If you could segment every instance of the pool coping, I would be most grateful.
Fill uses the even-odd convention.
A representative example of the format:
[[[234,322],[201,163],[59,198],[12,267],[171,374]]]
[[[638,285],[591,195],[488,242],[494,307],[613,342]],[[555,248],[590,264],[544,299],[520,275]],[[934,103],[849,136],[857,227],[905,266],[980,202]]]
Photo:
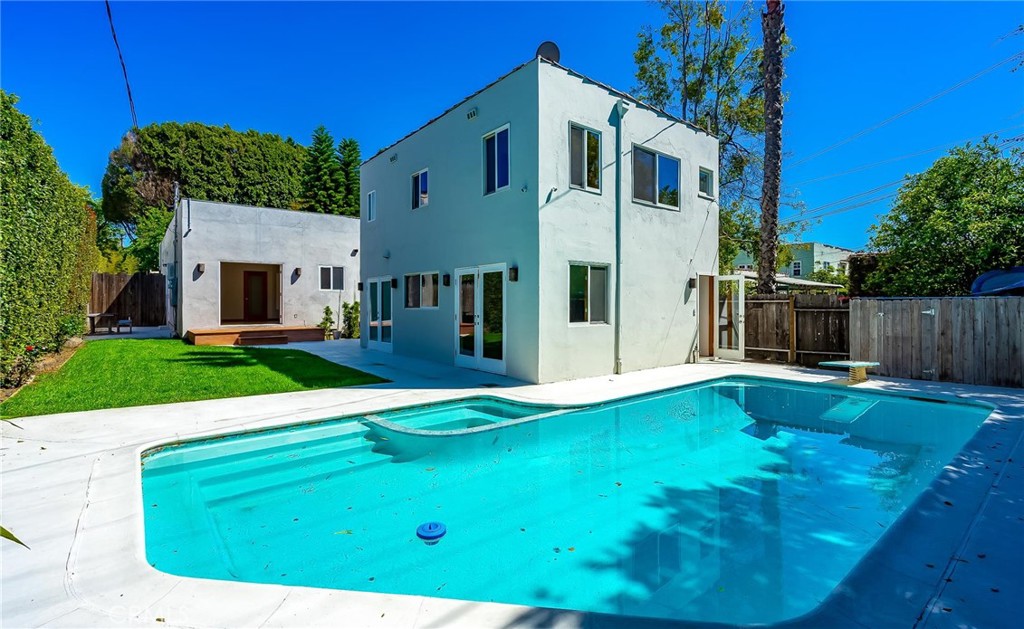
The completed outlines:
[[[107,439],[86,440],[90,466],[73,474],[84,492],[65,501],[78,513],[73,524],[50,520],[56,536],[69,543],[63,561],[43,560],[44,573],[60,580],[62,587],[50,596],[54,603],[41,609],[25,606],[33,588],[10,569],[31,566],[37,557],[11,544],[3,544],[4,624],[149,625],[159,622],[161,626],[291,625],[474,626],[557,624],[567,626],[710,626],[706,623],[633,618],[593,613],[426,597],[209,580],[169,575],[150,567],[146,560],[142,513],[140,458],[143,452],[171,441],[237,434],[253,427],[276,428],[339,416],[329,405],[306,409],[302,421],[294,421],[295,416],[254,419],[261,413],[255,408],[236,429],[204,424],[201,429],[127,442]],[[907,390],[962,402],[979,400],[996,408],[959,454],[926,491],[920,494],[823,604],[808,614],[775,626],[877,626],[881,624],[912,625],[928,614],[941,593],[941,583],[956,565],[947,549],[960,549],[992,491],[981,489],[997,485],[1009,462],[1005,451],[990,447],[999,439],[1019,445],[1024,433],[1024,404],[1020,391],[950,384],[875,379],[857,388],[873,392]],[[532,405],[541,397],[590,397],[590,405],[724,377],[748,375],[786,379],[806,384],[822,383],[832,375],[826,372],[751,365],[718,365],[711,369],[691,365],[646,372],[661,378],[643,378],[645,372],[617,377],[626,387],[607,386],[608,377],[570,383],[526,386],[478,395]],[[918,518],[955,517],[960,526],[931,526],[926,541],[899,524],[915,513]],[[104,417],[114,430],[147,408],[77,414]],[[431,392],[437,402],[467,398],[464,390]],[[194,403],[170,406],[180,415],[198,406],[216,411],[224,404]],[[371,395],[349,402],[356,407],[380,410],[380,400]],[[69,463],[68,459],[14,469],[32,473]],[[30,537],[15,517],[4,522],[24,538]],[[10,448],[14,430],[4,426],[4,444]],[[58,515],[42,501],[37,510],[54,517]],[[422,391],[402,390],[412,399],[425,397]],[[316,396],[328,402],[346,390]],[[896,551],[887,560],[877,557],[883,549]],[[256,398],[240,398],[255,406],[264,408]],[[4,483],[5,505],[10,494]]]

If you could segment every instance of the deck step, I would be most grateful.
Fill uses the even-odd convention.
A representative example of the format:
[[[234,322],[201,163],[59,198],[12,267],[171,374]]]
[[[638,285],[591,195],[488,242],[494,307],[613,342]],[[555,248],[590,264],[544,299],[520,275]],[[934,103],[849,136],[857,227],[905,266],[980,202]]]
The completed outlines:
[[[284,334],[279,334],[261,333],[257,334],[251,333],[241,333],[236,342],[237,345],[247,346],[252,345],[263,345],[286,344],[289,342],[289,337]]]

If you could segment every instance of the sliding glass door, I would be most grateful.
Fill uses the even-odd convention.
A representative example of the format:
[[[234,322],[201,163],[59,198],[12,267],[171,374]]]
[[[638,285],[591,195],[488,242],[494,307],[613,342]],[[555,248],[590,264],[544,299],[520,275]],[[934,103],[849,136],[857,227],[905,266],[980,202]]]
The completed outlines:
[[[506,373],[506,303],[504,291],[506,278],[506,268],[504,263],[456,269],[455,276],[458,295],[455,320],[456,334],[455,361],[456,365],[502,374]]]

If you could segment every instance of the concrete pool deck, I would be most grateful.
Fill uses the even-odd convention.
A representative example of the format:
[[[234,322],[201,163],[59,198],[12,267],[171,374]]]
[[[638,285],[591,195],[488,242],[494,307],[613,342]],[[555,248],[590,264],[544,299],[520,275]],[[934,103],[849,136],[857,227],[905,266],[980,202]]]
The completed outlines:
[[[703,363],[546,385],[526,385],[506,378],[356,349],[351,341],[291,345],[393,380],[381,385],[23,418],[1,425],[2,522],[32,548],[0,543],[2,579],[0,622],[4,627],[84,626],[330,626],[334,627],[663,626],[669,623],[493,603],[184,578],[160,572],[147,564],[143,537],[139,453],[153,445],[178,439],[261,428],[477,394],[495,395],[528,402],[588,403],[730,375],[758,375],[811,383],[832,380],[837,373],[759,364]],[[978,400],[996,406],[995,412],[957,458],[817,610],[784,625],[805,627],[954,626],[1000,627],[1017,624],[1024,582],[1024,390],[899,380],[874,379],[856,388]]]

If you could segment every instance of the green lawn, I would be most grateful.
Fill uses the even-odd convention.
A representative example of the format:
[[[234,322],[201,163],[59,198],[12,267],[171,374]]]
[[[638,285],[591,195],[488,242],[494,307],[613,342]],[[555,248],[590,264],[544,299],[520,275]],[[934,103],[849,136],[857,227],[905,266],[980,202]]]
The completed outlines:
[[[384,379],[328,361],[300,350],[210,346],[196,347],[177,340],[166,339],[122,340],[89,341],[57,372],[40,374],[34,382],[0,405],[0,417],[9,418],[55,413],[233,397],[381,383]]]

